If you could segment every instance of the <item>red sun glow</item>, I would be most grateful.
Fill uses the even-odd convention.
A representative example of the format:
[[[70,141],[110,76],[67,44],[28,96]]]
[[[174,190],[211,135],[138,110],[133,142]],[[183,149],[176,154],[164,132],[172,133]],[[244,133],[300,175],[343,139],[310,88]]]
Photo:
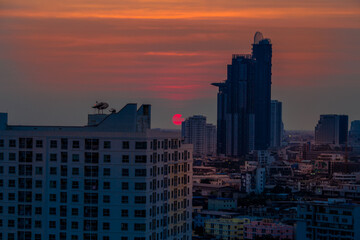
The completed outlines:
[[[181,114],[175,114],[172,119],[174,125],[182,125],[180,124],[184,121],[184,117],[183,119]]]

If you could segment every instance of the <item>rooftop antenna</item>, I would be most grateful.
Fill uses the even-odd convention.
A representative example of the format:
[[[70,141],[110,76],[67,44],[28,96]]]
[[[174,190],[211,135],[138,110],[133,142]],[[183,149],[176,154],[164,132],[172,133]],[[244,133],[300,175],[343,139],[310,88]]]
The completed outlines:
[[[101,114],[99,113],[103,114],[103,110],[108,108],[109,106],[109,104],[104,102],[100,102],[96,101],[96,103],[92,108],[96,109],[98,114]]]

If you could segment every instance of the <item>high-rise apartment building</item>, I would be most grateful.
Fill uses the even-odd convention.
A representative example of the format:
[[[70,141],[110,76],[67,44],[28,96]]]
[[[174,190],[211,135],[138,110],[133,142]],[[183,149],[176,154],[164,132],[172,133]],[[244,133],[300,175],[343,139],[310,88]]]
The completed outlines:
[[[138,110],[136,104],[128,104],[121,111],[108,114],[89,114],[89,124],[83,127],[47,126],[16,126],[7,124],[7,114],[0,113],[0,239],[13,240],[124,240],[191,239],[192,187],[192,146],[181,142],[180,133],[150,129],[150,105],[142,105]]]
[[[360,206],[357,204],[346,203],[344,199],[330,199],[327,201],[323,201],[303,202],[298,205],[298,221],[296,225],[296,239],[312,240],[323,239],[342,239],[353,240],[360,239]]]
[[[360,120],[356,120],[351,122],[351,125],[349,133],[349,146],[351,146],[353,152],[359,153],[360,151]]]
[[[208,124],[207,122],[206,127],[206,138],[205,136],[206,142],[206,155],[210,155],[211,156],[216,155],[216,143],[217,135],[216,126],[212,124]]]
[[[282,102],[276,100],[272,100],[271,103],[271,118],[270,137],[270,147],[275,148],[277,148],[281,146],[283,132],[282,113]]]
[[[320,115],[320,119],[317,124],[315,128],[315,144],[328,144],[339,145],[347,143],[348,135],[348,115],[341,115],[329,114],[327,115]]]
[[[206,123],[206,116],[196,115],[186,119],[186,120],[182,122],[182,136],[184,140],[184,143],[193,144],[194,150],[193,152],[194,156],[200,156],[213,155],[216,151],[216,126]]]
[[[213,83],[212,85],[219,87],[218,97],[217,126],[217,150],[218,154],[235,157],[244,156],[252,150],[266,150],[270,145],[270,125],[271,103],[271,70],[272,46],[269,39],[264,39],[261,33],[257,32],[254,38],[253,50],[252,54],[245,54],[241,55],[237,54],[233,55],[232,60],[232,64],[227,67],[227,79],[221,83]]]

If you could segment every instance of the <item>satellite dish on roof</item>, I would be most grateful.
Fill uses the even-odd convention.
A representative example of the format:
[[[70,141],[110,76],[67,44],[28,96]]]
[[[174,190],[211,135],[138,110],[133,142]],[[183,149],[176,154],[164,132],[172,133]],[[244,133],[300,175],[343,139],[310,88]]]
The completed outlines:
[[[263,36],[261,32],[256,32],[254,38],[254,44],[259,44],[260,41],[263,40]]]
[[[96,104],[91,108],[97,109],[98,110],[98,114],[100,114],[100,110],[103,114],[103,110],[109,107],[109,104],[104,102],[97,102],[96,100]]]

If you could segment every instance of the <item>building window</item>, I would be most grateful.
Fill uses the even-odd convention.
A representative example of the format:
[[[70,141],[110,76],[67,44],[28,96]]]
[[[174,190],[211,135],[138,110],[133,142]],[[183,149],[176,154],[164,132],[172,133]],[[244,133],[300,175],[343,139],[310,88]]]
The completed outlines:
[[[0,139],[0,147],[4,147],[4,140],[2,139]]]
[[[68,139],[64,138],[62,138],[61,141],[61,149],[63,150],[67,150],[68,148]]]
[[[146,196],[135,196],[135,204],[146,204]]]
[[[42,188],[42,180],[36,180],[35,183],[35,187],[38,188]]]
[[[13,220],[8,220],[8,227],[15,227],[15,221]]]
[[[146,225],[145,224],[135,223],[134,226],[134,230],[137,231],[146,231]]]
[[[15,207],[13,206],[9,206],[8,209],[8,214],[15,214]]]
[[[50,194],[49,198],[51,202],[56,202],[56,194]]]
[[[37,193],[36,195],[35,193],[35,201],[42,201],[42,194]]]
[[[0,161],[3,161],[4,159],[4,153],[2,151],[0,154]]]
[[[8,200],[10,201],[14,201],[15,199],[15,193],[9,193],[8,196]]]
[[[38,215],[42,215],[42,208],[40,207],[36,207],[35,210],[35,214]]]
[[[79,175],[79,168],[72,168],[72,175],[76,176]]]
[[[78,222],[72,222],[71,225],[71,229],[78,229]]]
[[[137,217],[146,217],[146,210],[134,210],[134,216]]]
[[[61,152],[61,162],[63,163],[67,163],[68,159],[68,155],[67,152]]]
[[[146,183],[142,182],[138,183],[135,183],[135,190],[146,190]]]
[[[9,153],[9,161],[15,161],[16,159],[16,153]]]
[[[123,203],[128,203],[128,196],[122,196],[121,201]]]
[[[16,147],[16,140],[14,139],[10,139],[9,142],[9,147],[14,148]]]
[[[103,176],[110,176],[110,168],[104,168],[103,171]]]
[[[79,157],[80,159],[79,155],[80,154],[72,154],[72,162],[79,162]]]
[[[37,153],[35,159],[38,163],[39,162],[43,161],[43,155],[41,153]]]
[[[108,195],[104,195],[103,198],[103,203],[110,203],[110,196]]]
[[[129,149],[130,147],[129,141],[123,141],[123,145],[122,143],[123,147],[123,149]]]
[[[94,179],[85,179],[85,183],[84,188],[86,190],[97,190],[98,188],[98,180]]]
[[[72,197],[72,202],[79,202],[79,195],[77,194],[73,194]]]
[[[129,169],[127,169],[123,168],[122,171],[122,176],[129,176]]]
[[[135,169],[135,176],[138,177],[146,177],[146,169]]]
[[[38,175],[42,175],[43,173],[43,168],[41,167],[35,167],[35,174]]]
[[[57,154],[50,154],[50,161],[57,161]]]
[[[103,230],[110,230],[110,223],[106,222],[104,222],[103,225]]]
[[[52,215],[56,215],[56,208],[49,208],[49,214]]]
[[[110,216],[110,209],[103,209],[103,216]]]
[[[141,142],[135,142],[135,149],[139,149],[146,150],[147,148],[147,142],[145,141]]]
[[[136,155],[135,158],[135,163],[146,163],[147,161],[147,156],[145,155]]]
[[[11,174],[15,174],[16,172],[16,167],[14,166],[10,166],[8,171],[10,175]]]
[[[129,183],[127,182],[122,182],[122,190],[129,190]]]
[[[103,185],[103,189],[108,190],[110,189],[110,182],[104,182]]]
[[[98,150],[99,148],[99,139],[85,139],[85,149],[88,150]]]
[[[50,167],[50,175],[57,175],[57,168],[55,167]]]
[[[72,181],[72,189],[79,189],[79,182],[77,181]]]
[[[50,143],[50,148],[57,148],[57,141],[55,140],[51,140]]]
[[[121,230],[123,231],[127,231],[128,229],[128,223],[121,223]]]
[[[72,208],[72,212],[71,215],[74,216],[78,216],[79,212],[79,209],[77,208]]]
[[[85,163],[98,163],[99,161],[99,153],[95,152],[85,152]]]
[[[129,155],[122,155],[122,162],[125,163],[129,163]]]
[[[104,163],[110,163],[111,161],[111,155],[106,154],[105,156],[104,154],[104,161],[103,159]]]
[[[104,149],[111,149],[111,142],[109,141],[104,141],[104,147],[103,145]]]
[[[9,180],[8,183],[8,187],[11,188],[15,187],[15,180]]]
[[[36,148],[43,148],[43,141],[41,140],[36,140]]]
[[[56,228],[56,221],[49,221],[49,228]],[[50,234],[49,237],[50,239]],[[54,237],[55,239],[55,234]]]
[[[121,216],[124,217],[128,217],[128,210],[126,209],[122,209],[121,212]]]
[[[75,149],[79,149],[80,147],[80,142],[78,141],[73,141],[72,144],[72,148]]]

